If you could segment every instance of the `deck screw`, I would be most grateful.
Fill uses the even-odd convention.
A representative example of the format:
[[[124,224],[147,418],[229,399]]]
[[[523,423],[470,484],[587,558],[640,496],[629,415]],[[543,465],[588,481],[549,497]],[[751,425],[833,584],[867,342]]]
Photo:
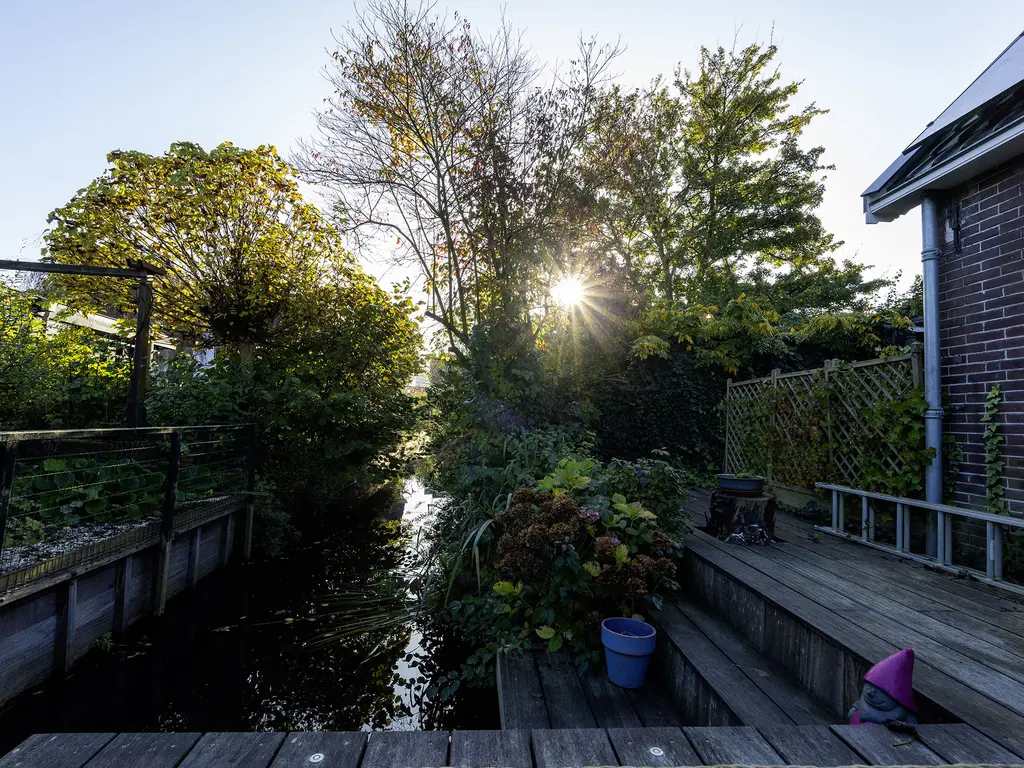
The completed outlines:
[[[658,747],[651,747],[649,750],[650,754],[656,757],[660,757],[664,755],[664,751]]]
[[[314,753],[309,757],[309,762],[314,764],[322,762],[324,759],[324,754],[320,753]]]

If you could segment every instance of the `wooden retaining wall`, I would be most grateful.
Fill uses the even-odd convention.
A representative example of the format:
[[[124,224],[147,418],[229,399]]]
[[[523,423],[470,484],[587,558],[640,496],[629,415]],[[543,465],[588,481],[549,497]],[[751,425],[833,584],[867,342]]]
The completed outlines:
[[[157,542],[112,560],[74,571],[33,590],[29,588],[0,603],[0,704],[22,692],[44,683],[54,674],[62,674],[91,649],[97,639],[108,633],[118,633],[142,617],[163,611],[157,604],[156,575],[161,545]],[[203,577],[225,566],[236,549],[236,532],[245,526],[236,524],[236,517],[246,513],[237,510],[188,530],[176,531],[170,543],[166,597],[188,591]]]

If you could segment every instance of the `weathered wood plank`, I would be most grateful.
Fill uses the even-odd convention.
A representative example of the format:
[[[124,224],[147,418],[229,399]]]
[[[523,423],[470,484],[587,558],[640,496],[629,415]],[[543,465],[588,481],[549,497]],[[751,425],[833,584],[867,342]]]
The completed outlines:
[[[383,731],[370,734],[362,762],[362,768],[419,768],[443,766],[447,765],[449,738],[448,733],[435,731]]]
[[[634,710],[627,690],[612,683],[602,667],[581,676],[581,684],[591,711],[599,727],[608,728],[638,728],[642,726],[642,722]],[[653,686],[654,682],[648,679],[646,686]]]
[[[0,703],[22,691],[44,682],[54,671],[54,647],[57,625],[56,615],[57,597],[55,590],[32,595],[11,605],[4,605],[0,613],[0,668]]]
[[[711,728],[702,727],[681,729],[703,762],[708,765],[725,764],[778,765],[784,763],[781,758],[755,728],[746,726]]]
[[[730,662],[729,658],[672,604],[666,603],[663,609],[653,615],[661,630],[666,642],[670,642],[743,725],[788,723],[792,723],[792,719]]]
[[[835,717],[819,702],[812,697],[783,670],[747,645],[719,619],[690,602],[679,600],[672,603],[682,613],[744,674],[798,725],[826,725],[836,721]]]
[[[626,766],[693,766],[703,764],[679,728],[652,727],[641,728],[608,729],[607,733],[621,765]]]
[[[288,734],[277,753],[271,768],[313,768],[318,765],[333,768],[357,768],[367,742],[368,733],[354,732],[303,732]],[[316,755],[322,755],[323,759],[315,763],[310,759]]]
[[[727,550],[726,545],[695,532],[686,545],[688,552],[720,567],[749,584],[756,584],[759,592],[780,608],[799,617],[801,621],[865,663],[883,658],[897,650],[896,641],[911,647],[917,643],[904,632],[898,632],[899,639],[884,639],[894,623],[864,611],[862,606],[856,608],[834,590],[824,588],[797,574],[792,574],[781,564],[770,560],[745,547],[732,547]],[[933,665],[926,654],[921,654],[915,670],[915,689],[926,699],[962,720],[970,723],[1015,753],[1024,745],[1024,719],[1016,712],[954,677],[971,676],[981,665],[967,665],[974,669],[946,669]]]
[[[552,728],[594,728],[596,722],[574,667],[565,652],[551,654],[545,650],[536,654],[536,661],[550,722]]]
[[[229,767],[248,768],[267,768],[285,738],[285,734],[280,732],[264,732],[260,733],[206,733],[180,764],[181,768],[225,768]]]
[[[518,729],[514,730],[453,730],[451,737],[451,758],[448,764],[455,768],[480,768],[484,766],[493,766],[499,768],[532,768],[533,764],[530,743],[530,731]]]
[[[0,768],[80,768],[109,743],[113,740],[116,734],[112,733],[76,733],[72,734],[38,734],[31,736],[0,759]]]
[[[95,640],[113,629],[116,579],[117,569],[114,563],[81,576],[77,581],[76,609],[74,642],[72,658],[78,659],[90,650]]]
[[[626,691],[629,699],[643,726],[648,728],[657,727],[675,727],[684,725],[681,715],[666,694],[654,680],[640,689]]]
[[[790,765],[836,766],[851,765],[858,763],[860,758],[826,726],[805,725],[799,726],[781,726],[760,726],[758,731],[778,754]]]
[[[531,735],[535,764],[539,768],[564,768],[568,766],[613,766],[617,764],[616,756],[605,731],[597,728],[581,729],[564,728],[555,730],[532,730]]]
[[[56,634],[54,646],[54,669],[58,675],[68,672],[73,663],[76,640],[78,579],[73,578],[57,587]]]
[[[89,768],[175,768],[200,739],[201,733],[123,733],[118,735],[95,756],[88,764]]]
[[[920,725],[917,729],[921,742],[927,747],[949,763],[1020,764],[1024,761],[965,723],[958,724]]]
[[[907,734],[892,731],[881,725],[836,725],[831,727],[834,733],[871,765],[937,765],[946,763],[942,758],[919,741]]]
[[[542,687],[532,653],[518,654],[499,655],[497,662],[497,688],[500,720],[502,728],[509,729],[549,728],[550,724]]]

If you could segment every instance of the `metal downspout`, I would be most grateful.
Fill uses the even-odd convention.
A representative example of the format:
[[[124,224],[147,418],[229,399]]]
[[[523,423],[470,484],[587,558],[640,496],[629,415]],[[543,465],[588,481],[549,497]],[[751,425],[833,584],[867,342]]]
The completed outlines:
[[[921,208],[922,222],[922,249],[924,308],[924,373],[925,395],[928,406],[925,415],[925,435],[926,447],[935,449],[935,456],[925,471],[926,501],[941,502],[943,494],[942,459],[942,426],[943,416],[941,382],[941,356],[939,303],[940,205],[934,196],[926,193],[922,198]]]

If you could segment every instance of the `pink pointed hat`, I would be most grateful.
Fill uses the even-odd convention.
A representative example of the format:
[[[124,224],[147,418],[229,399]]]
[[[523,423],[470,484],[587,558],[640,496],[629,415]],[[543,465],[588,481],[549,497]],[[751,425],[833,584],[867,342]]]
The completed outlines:
[[[914,660],[914,649],[903,649],[877,663],[867,671],[863,679],[879,688],[909,710],[917,713],[917,709],[913,694],[912,679]]]

